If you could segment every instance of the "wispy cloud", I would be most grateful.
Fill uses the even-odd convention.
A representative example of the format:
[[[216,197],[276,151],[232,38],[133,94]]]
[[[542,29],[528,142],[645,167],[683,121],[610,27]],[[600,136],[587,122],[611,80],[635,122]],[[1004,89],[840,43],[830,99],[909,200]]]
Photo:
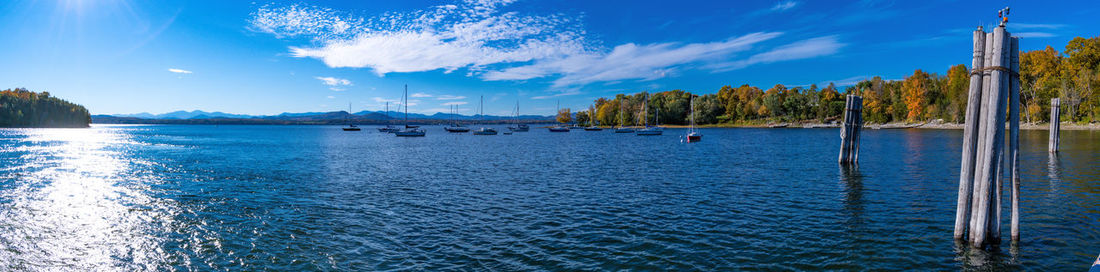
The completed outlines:
[[[348,86],[352,85],[352,82],[346,79],[337,78],[333,77],[322,77],[318,76],[314,78],[317,79],[321,81],[323,85],[336,86]]]
[[[457,101],[459,102],[447,102],[440,105],[446,106],[459,105],[465,105],[469,103],[465,102]]]
[[[331,87],[329,89],[333,91],[342,92],[340,91],[344,91],[347,89],[343,88]]]
[[[765,42],[781,36],[782,32],[756,32],[717,41],[692,43],[672,42],[643,44],[627,43],[608,48],[588,40],[580,16],[557,13],[533,15],[517,11],[500,11],[513,0],[491,1],[464,0],[453,4],[444,4],[413,12],[392,12],[374,17],[360,17],[351,13],[307,5],[282,6],[270,4],[259,9],[250,16],[250,30],[272,34],[280,38],[295,38],[313,40],[309,45],[289,46],[292,57],[316,59],[331,67],[367,68],[379,76],[391,73],[419,72],[442,70],[446,74],[463,68],[467,76],[489,81],[517,81],[548,78],[552,89],[573,88],[599,82],[646,81],[675,76],[685,69],[733,70],[756,64],[816,57],[834,54],[843,46],[835,36],[817,38],[773,48],[763,47]],[[781,1],[761,12],[776,12],[794,9],[801,4],[796,1]],[[535,97],[540,99],[580,93],[574,89]],[[731,62],[740,52],[764,51],[738,61]],[[466,97],[439,95],[438,100],[464,99]]]
[[[446,95],[440,95],[435,98],[438,100],[456,100],[465,99],[468,97],[464,96]]]
[[[753,45],[780,36],[779,32],[759,32],[731,38],[718,42],[685,44],[665,43],[643,45],[629,44],[617,46],[607,54],[583,54],[563,58],[540,61],[530,65],[509,68],[499,71],[489,71],[481,77],[486,80],[520,80],[557,75],[562,76],[553,82],[553,87],[580,85],[589,83],[630,79],[652,80],[665,77],[675,72],[676,66],[711,59],[726,57],[730,54],[750,49]]]
[[[499,8],[514,1],[465,1],[457,4],[435,6],[430,9],[407,13],[391,13],[368,19],[358,18],[325,8],[295,5],[284,7],[265,6],[252,14],[251,23],[253,31],[270,33],[278,37],[309,37],[323,45],[319,47],[290,47],[293,57],[320,59],[330,67],[369,68],[380,76],[394,72],[416,72],[442,69],[449,72],[462,68],[480,69],[489,64],[523,62],[550,57],[573,54],[584,50],[583,30],[574,26],[579,24],[575,18],[559,14],[540,16],[528,16],[513,12],[499,12]]]
[[[1051,29],[1049,30],[1060,29],[1065,27],[1068,25],[1062,24],[1046,24],[1024,23],[1010,23],[1009,26],[1010,28],[1025,29]]]
[[[191,74],[194,72],[187,70],[180,69],[174,68],[169,68],[168,71],[173,73],[186,74]]]
[[[1023,38],[1040,38],[1053,37],[1057,36],[1056,34],[1045,32],[1019,32],[1015,33],[1012,33],[1012,36],[1015,36]]]
[[[549,95],[531,97],[531,99],[535,99],[538,100],[564,96],[568,96],[581,94],[581,92],[577,89],[567,89],[565,90],[559,91],[553,94]]]
[[[770,9],[773,11],[783,11],[791,9],[797,6],[800,3],[793,1],[784,1],[778,3]]]
[[[433,97],[432,95],[420,92],[416,93],[414,93],[409,95],[410,97],[419,98],[428,98]]]
[[[830,55],[837,53],[844,45],[838,41],[836,35],[814,38],[800,41],[785,45],[766,52],[756,54],[746,59],[742,60],[711,65],[710,67],[716,71],[726,71],[744,68],[752,65],[811,58]]]
[[[329,99],[333,99],[336,97],[334,96],[330,96],[332,95],[326,97]]]

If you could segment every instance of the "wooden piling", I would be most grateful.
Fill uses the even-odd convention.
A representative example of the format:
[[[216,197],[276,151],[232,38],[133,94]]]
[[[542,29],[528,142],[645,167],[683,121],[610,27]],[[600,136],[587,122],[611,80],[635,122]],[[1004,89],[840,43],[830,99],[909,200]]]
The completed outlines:
[[[1010,233],[1012,241],[1019,241],[1019,134],[1020,112],[1021,100],[1020,102],[1019,53],[1019,41],[1018,37],[1011,37],[1011,62],[1010,60],[1012,74],[1010,84],[1010,88],[1009,127],[1010,131],[1009,144],[1010,164],[1011,186],[1011,210]]]
[[[862,98],[854,95],[847,95],[843,120],[840,132],[841,141],[841,145],[838,163],[843,165],[858,164],[858,150],[859,146],[858,141],[862,125],[861,108],[862,110]]]
[[[971,239],[971,244],[976,247],[983,247],[989,240],[996,215],[994,206],[998,168],[1004,143],[1004,131],[1006,98],[1007,94],[1005,71],[998,69],[991,69],[991,76],[988,99],[984,101],[988,110],[983,110],[984,119],[979,127],[986,144],[978,154],[978,164],[976,168],[975,188],[973,205]],[[1003,26],[994,29],[993,34],[992,61],[990,67],[1003,67],[1005,63],[1005,46],[1008,34]]]
[[[1058,149],[1060,134],[1060,98],[1051,98],[1050,121],[1050,127],[1048,145],[1048,151],[1051,153],[1057,153]]]
[[[1011,84],[1013,80],[1014,74],[1012,71],[1012,43],[1013,39],[1006,30],[1003,39],[1003,50],[1001,54],[1003,70],[997,70],[1002,72],[1001,81],[1001,93],[1002,97],[999,101],[998,107],[999,111],[996,126],[996,138],[997,158],[995,161],[996,173],[993,185],[993,207],[990,228],[990,243],[999,243],[1002,237],[1001,233],[1003,201],[1002,203],[1005,167],[1008,161],[1011,157],[1005,152],[1005,136],[1006,132],[1004,123],[1011,111],[1011,107],[1009,103],[1013,101],[1011,96],[1012,90]],[[1010,109],[1007,113],[1005,109]]]
[[[856,110],[854,113],[854,122],[855,132],[851,141],[851,163],[855,164],[859,164],[859,138],[861,138],[864,133],[864,97],[858,96],[854,96],[856,104],[855,106]]]
[[[973,32],[973,46],[972,71],[970,75],[970,81],[968,101],[966,110],[959,187],[958,201],[954,232],[954,238],[959,241],[965,237],[970,214],[972,183],[974,174],[975,154],[977,143],[977,136],[983,83],[982,70],[984,66],[985,33],[980,26]]]
[[[983,60],[982,81],[983,79],[981,98],[978,102],[981,108],[977,121],[978,131],[976,132],[977,140],[975,152],[975,160],[973,176],[971,182],[972,186],[972,190],[969,229],[969,234],[971,242],[978,231],[978,214],[983,213],[988,207],[983,207],[979,210],[978,203],[985,201],[988,192],[981,189],[982,184],[978,181],[983,180],[984,172],[981,171],[980,165],[984,165],[986,161],[984,154],[988,143],[989,138],[986,133],[989,107],[989,101],[991,93],[992,71],[984,67],[992,67],[992,56],[996,53],[993,51],[994,37],[993,33],[985,33],[985,45]]]

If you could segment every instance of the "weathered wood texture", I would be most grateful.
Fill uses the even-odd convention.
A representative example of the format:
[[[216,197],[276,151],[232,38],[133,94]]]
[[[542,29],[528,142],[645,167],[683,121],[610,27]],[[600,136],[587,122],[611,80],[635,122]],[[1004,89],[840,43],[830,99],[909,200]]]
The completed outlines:
[[[862,124],[862,97],[854,95],[846,95],[845,111],[840,132],[841,144],[840,152],[838,162],[843,165],[853,165],[858,163],[859,143],[859,139],[861,134]]]
[[[1002,25],[987,34],[980,28],[973,33],[974,42],[971,79],[965,121],[958,196],[954,237],[959,240],[966,239],[975,247],[983,247],[988,244],[999,243],[1001,236],[1002,203],[1004,176],[1007,171],[1012,177],[1013,237],[1018,237],[1018,141],[1019,119],[1018,39],[1012,38]],[[1009,150],[1005,150],[1005,122],[1009,120]]]
[[[1058,147],[1060,139],[1060,98],[1052,98],[1051,102],[1050,119],[1050,127],[1049,136],[1048,149],[1050,153],[1054,153],[1058,152]]]
[[[982,87],[983,79],[981,70],[984,66],[985,32],[979,27],[973,34],[973,51],[972,68],[965,119],[964,134],[960,173],[958,201],[954,233],[954,239],[963,239],[966,232],[970,214],[970,206],[975,159],[975,151],[977,143],[978,119],[980,111],[980,102],[982,95]]]

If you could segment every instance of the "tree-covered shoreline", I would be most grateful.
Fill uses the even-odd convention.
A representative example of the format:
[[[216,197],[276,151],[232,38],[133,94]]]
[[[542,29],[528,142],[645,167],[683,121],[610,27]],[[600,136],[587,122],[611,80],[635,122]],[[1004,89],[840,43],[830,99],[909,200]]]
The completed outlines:
[[[834,122],[843,112],[844,95],[851,94],[864,96],[864,119],[872,123],[907,122],[926,122],[938,119],[951,123],[962,123],[969,89],[970,71],[964,64],[952,66],[943,75],[919,70],[901,80],[885,80],[878,76],[841,89],[831,83],[823,89],[816,85],[790,87],[777,84],[765,90],[748,84],[739,87],[723,86],[714,94],[696,95],[695,110],[697,124],[734,124],[780,122]],[[1058,52],[1049,46],[1043,50],[1020,52],[1022,120],[1026,122],[1044,122],[1049,119],[1050,98],[1060,97],[1065,107],[1062,120],[1092,123],[1100,120],[1100,95],[1093,91],[1100,85],[1100,37],[1086,38],[1076,37],[1068,43],[1064,52]],[[602,125],[635,125],[643,123],[642,107],[647,91],[631,94],[619,94],[612,98],[598,98],[589,109],[576,111],[576,123],[586,124],[592,119]],[[662,124],[687,125],[689,116],[688,101],[694,94],[680,89],[649,94],[649,114],[644,117],[652,122],[659,115]],[[623,124],[619,123],[621,107],[622,113]],[[572,109],[561,109],[568,113]]]
[[[7,128],[85,128],[89,126],[91,120],[88,110],[84,107],[50,95],[48,92],[36,93],[23,88],[0,90],[0,127]]]

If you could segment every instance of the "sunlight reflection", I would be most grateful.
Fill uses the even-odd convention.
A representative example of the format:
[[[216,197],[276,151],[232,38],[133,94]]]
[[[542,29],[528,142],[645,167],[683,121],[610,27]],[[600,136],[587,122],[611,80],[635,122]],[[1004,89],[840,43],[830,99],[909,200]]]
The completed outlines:
[[[119,153],[120,148],[132,143],[114,128],[94,128],[90,129],[33,129],[23,130],[3,136],[23,138],[31,146],[3,151],[0,155],[6,156],[22,154],[16,161],[23,166],[0,170],[5,183],[9,183],[10,189],[0,191],[0,215],[13,224],[0,226],[0,258],[12,262],[4,265],[9,268],[55,267],[63,263],[67,269],[111,270],[156,269],[161,255],[159,242],[148,233],[151,221],[167,218],[157,215],[151,204],[154,200],[145,194],[144,185],[126,181],[132,173],[131,162]]]

